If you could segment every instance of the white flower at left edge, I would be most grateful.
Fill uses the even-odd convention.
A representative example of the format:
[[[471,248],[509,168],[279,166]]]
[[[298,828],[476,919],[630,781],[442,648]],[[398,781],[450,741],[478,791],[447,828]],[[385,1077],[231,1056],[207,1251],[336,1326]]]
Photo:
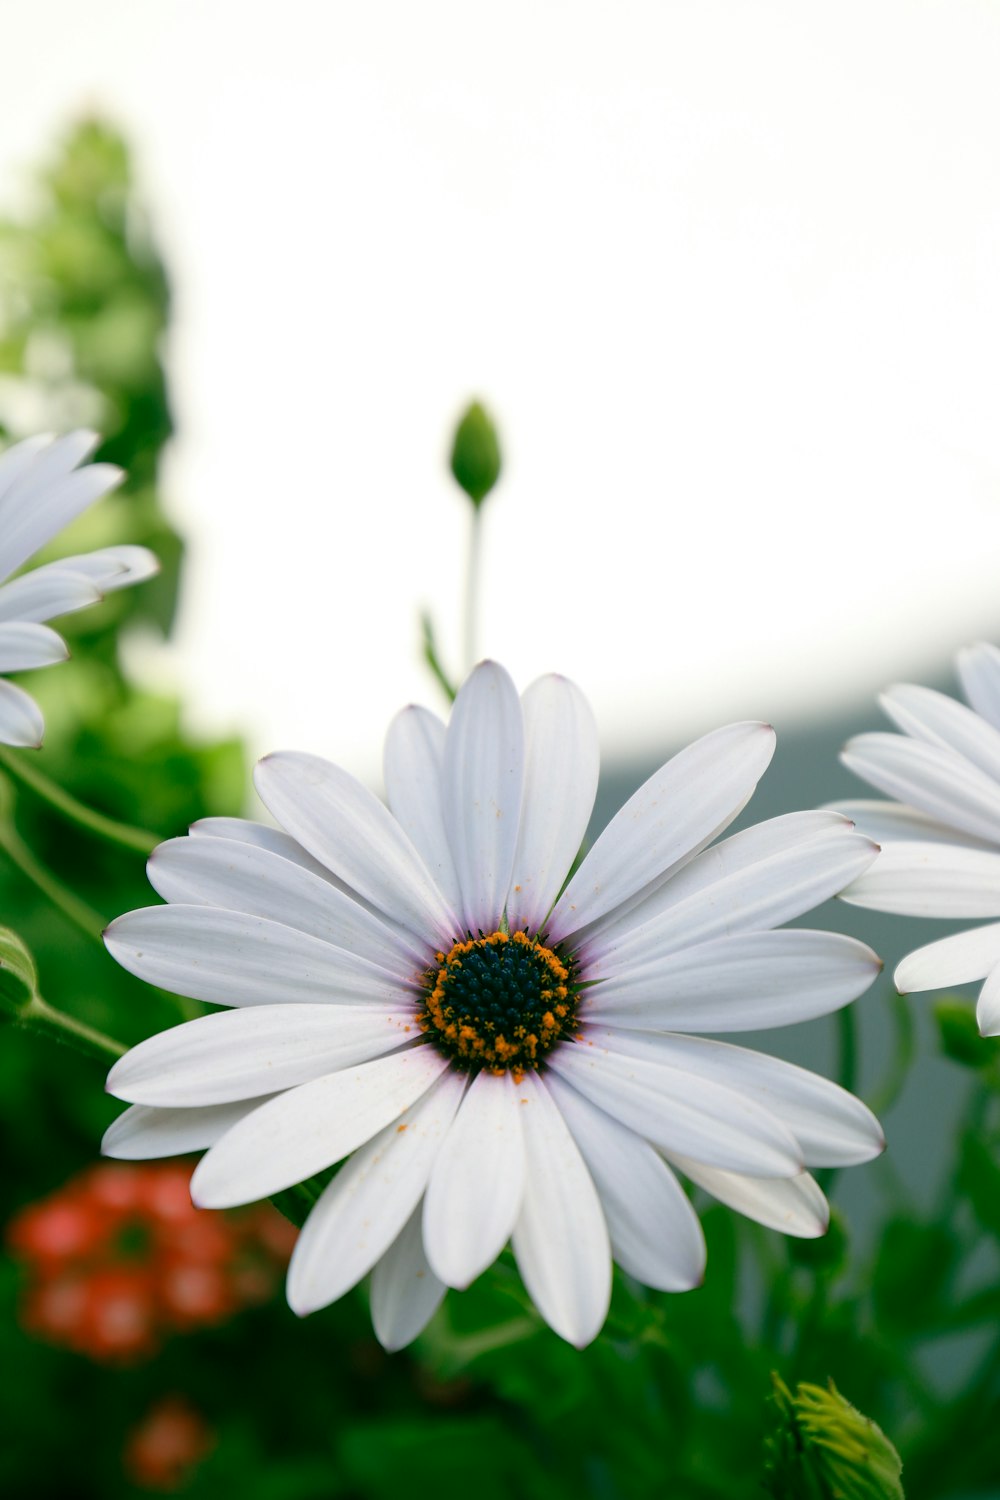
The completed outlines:
[[[157,560],[145,547],[119,546],[59,560],[11,578],[34,554],[94,502],[120,483],[123,471],[112,465],[100,464],[79,467],[96,447],[99,436],[85,430],[55,438],[45,435],[16,444],[0,455],[0,581],[0,621],[0,674],[39,668],[65,660],[69,654],[63,639],[43,622],[97,602],[107,593],[144,580],[158,572]],[[29,694],[0,676],[0,745],[38,747],[45,729],[41,711]]]
[[[735,724],[706,735],[662,766],[615,817],[566,883],[594,806],[599,762],[596,725],[581,692],[560,676],[539,678],[520,699],[506,671],[487,661],[461,687],[448,726],[422,708],[405,708],[391,724],[384,751],[388,808],[346,772],[310,754],[276,753],[257,766],[256,789],[280,827],[210,818],[152,853],[149,879],[169,904],[129,913],[109,926],[106,945],[124,967],[160,987],[233,1009],[188,1022],[138,1045],[111,1070],[108,1089],[132,1104],[105,1136],[106,1154],[135,1159],[208,1149],[192,1180],[197,1204],[226,1208],[274,1194],[344,1161],[307,1218],[289,1269],[288,1301],[301,1314],[337,1299],[370,1272],[374,1330],[388,1349],[414,1339],[450,1288],[466,1288],[510,1242],[527,1291],[552,1329],[579,1347],[597,1336],[609,1307],[612,1259],[651,1288],[680,1292],[701,1282],[706,1258],[700,1223],[674,1169],[741,1213],[794,1236],[822,1235],[828,1207],[807,1167],[867,1162],[884,1147],[877,1121],[860,1101],[825,1079],[755,1051],[692,1035],[784,1025],[838,1009],[866,990],[881,965],[869,948],[839,933],[774,929],[830,897],[868,866],[878,850],[837,813],[784,815],[712,844],[744,807],[773,753],[775,734],[765,723]]]

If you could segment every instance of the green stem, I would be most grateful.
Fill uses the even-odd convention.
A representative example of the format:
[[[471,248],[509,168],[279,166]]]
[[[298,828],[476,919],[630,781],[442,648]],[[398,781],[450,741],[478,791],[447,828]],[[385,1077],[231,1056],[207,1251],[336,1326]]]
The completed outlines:
[[[100,940],[107,923],[103,917],[59,881],[34,855],[10,823],[0,823],[0,847],[28,879],[75,925],[89,937]]]
[[[46,1035],[104,1063],[115,1060],[123,1055],[127,1049],[124,1045],[80,1021],[48,1005],[41,997],[36,995],[19,1015],[15,1024]]]
[[[154,834],[115,821],[85,806],[21,756],[0,746],[0,766],[50,805],[53,809],[78,826],[104,840],[147,856],[160,840]]]
[[[477,657],[477,625],[479,581],[482,547],[482,505],[474,505],[472,509],[466,579],[463,638],[465,673],[471,672]]]
[[[853,1093],[856,1086],[858,1066],[858,1056],[856,1022],[853,1005],[847,1005],[837,1012],[836,1019],[838,1039],[838,1057],[837,1080],[848,1093]],[[836,1167],[814,1172],[817,1183],[828,1196],[837,1174]]]

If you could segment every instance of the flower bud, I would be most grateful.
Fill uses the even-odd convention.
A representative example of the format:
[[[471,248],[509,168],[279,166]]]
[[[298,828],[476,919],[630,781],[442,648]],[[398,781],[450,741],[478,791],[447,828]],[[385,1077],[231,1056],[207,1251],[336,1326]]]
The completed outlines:
[[[896,1450],[874,1422],[862,1415],[839,1394],[831,1380],[827,1388],[801,1382],[792,1394],[776,1374],[772,1376],[779,1425],[768,1439],[765,1490],[775,1500],[904,1500],[900,1477],[902,1466]]]
[[[451,456],[451,472],[477,509],[496,483],[501,472],[501,455],[495,426],[480,402],[473,402],[466,410],[456,429]]]
[[[0,1010],[17,1016],[30,1005],[37,992],[37,973],[31,953],[21,939],[13,932],[5,928],[0,928]]]

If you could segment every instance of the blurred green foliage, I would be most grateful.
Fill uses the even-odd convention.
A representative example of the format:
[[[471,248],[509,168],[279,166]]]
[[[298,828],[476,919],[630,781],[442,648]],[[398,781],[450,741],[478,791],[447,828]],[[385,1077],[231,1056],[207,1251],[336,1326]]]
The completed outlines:
[[[773,1371],[792,1389],[831,1381],[892,1438],[904,1458],[908,1500],[993,1500],[1000,1491],[1000,1087],[995,1050],[974,1037],[961,1004],[938,1011],[944,1052],[974,1081],[973,1105],[941,1200],[917,1213],[882,1163],[870,1169],[882,1195],[875,1236],[856,1238],[835,1211],[831,1237],[818,1243],[789,1241],[714,1205],[703,1208],[710,1263],[705,1286],[681,1297],[649,1293],[619,1275],[606,1331],[579,1354],[541,1325],[506,1254],[467,1294],[451,1295],[414,1350],[388,1357],[373,1340],[363,1290],[301,1323],[278,1301],[213,1330],[174,1339],[154,1361],[125,1373],[32,1340],[18,1323],[19,1268],[0,1260],[0,1425],[18,1439],[0,1444],[0,1491],[11,1496],[134,1496],[120,1464],[127,1433],[156,1398],[178,1391],[203,1413],[219,1439],[185,1491],[193,1497],[239,1494],[242,1500],[313,1500],[432,1493],[436,1500],[500,1500],[646,1500],[650,1496],[751,1500],[764,1494],[765,1442],[774,1431]],[[0,226],[0,421],[9,436],[90,421],[107,435],[100,455],[123,465],[130,481],[56,544],[66,552],[125,540],[153,546],[165,566],[158,583],[126,591],[69,621],[74,660],[29,681],[45,710],[49,735],[37,763],[88,805],[162,835],[178,834],[199,815],[241,812],[248,782],[240,744],[196,742],[184,727],[183,706],[128,681],[117,652],[122,631],[171,627],[182,552],[157,496],[160,459],[172,428],[159,352],[169,310],[168,286],[133,189],[126,145],[108,126],[88,121],[68,137],[21,220]],[[95,1156],[101,1132],[118,1109],[103,1096],[101,1069],[83,1057],[7,1027],[0,1056],[0,1118],[6,1143],[5,1214],[49,1192]],[[36,955],[43,996],[126,1042],[180,1020],[179,1002],[134,980],[44,902],[0,856],[0,912]],[[13,813],[23,836],[59,877],[108,917],[151,901],[141,857],[100,842],[52,815],[28,789],[18,788]],[[15,786],[1,780],[0,817],[9,814]],[[900,1068],[913,1041],[901,1022]]]

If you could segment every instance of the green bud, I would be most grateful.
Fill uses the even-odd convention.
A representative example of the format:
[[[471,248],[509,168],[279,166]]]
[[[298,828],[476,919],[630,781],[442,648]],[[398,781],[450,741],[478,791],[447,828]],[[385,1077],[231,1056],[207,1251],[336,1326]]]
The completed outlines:
[[[768,1437],[765,1488],[774,1500],[904,1500],[900,1479],[902,1464],[895,1449],[875,1423],[861,1414],[840,1395],[831,1380],[827,1389],[801,1382],[792,1394],[777,1375],[773,1373],[774,1401],[778,1415],[777,1429]]]
[[[980,1034],[976,1020],[975,1008],[971,1003],[957,999],[944,998],[934,1004],[934,1014],[943,1053],[950,1059],[966,1067],[981,1068],[992,1062],[996,1051]]]
[[[31,953],[21,939],[9,929],[0,928],[0,1011],[19,1015],[29,1006],[37,993],[37,972]]]
[[[470,498],[474,506],[478,508],[497,482],[501,471],[501,454],[495,426],[480,402],[473,402],[466,410],[456,429],[451,456],[451,471],[458,484]]]

